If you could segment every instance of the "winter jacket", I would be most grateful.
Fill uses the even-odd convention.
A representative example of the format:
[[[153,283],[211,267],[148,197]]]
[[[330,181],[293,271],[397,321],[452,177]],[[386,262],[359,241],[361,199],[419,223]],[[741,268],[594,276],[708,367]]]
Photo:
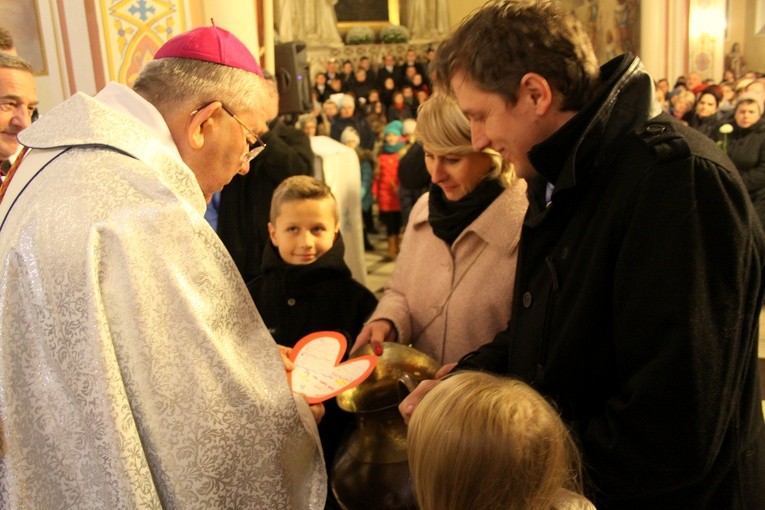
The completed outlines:
[[[511,322],[507,330],[463,360],[459,368],[482,368],[522,378],[554,402],[581,446],[590,497],[598,509],[765,509],[765,439],[757,365],[758,321],[762,301],[765,239],[740,177],[723,153],[709,139],[654,109],[653,82],[637,58],[625,54],[601,67],[601,82],[591,102],[547,140],[534,147],[529,156],[540,177],[530,182],[530,206],[523,226]],[[544,198],[548,182],[555,185],[549,205]]]
[[[346,336],[348,349],[352,346],[366,319],[378,303],[373,293],[351,278],[351,272],[343,260],[344,248],[340,235],[331,249],[309,265],[290,265],[283,262],[276,248],[269,242],[263,257],[262,274],[247,286],[262,318],[277,343],[291,348],[307,334],[319,331],[337,331]],[[324,402],[325,414],[318,426],[327,470],[331,474],[334,456],[353,420],[353,416],[339,409],[334,398]]]
[[[352,278],[350,270],[343,259],[344,245],[340,235],[332,248],[312,263],[305,265],[291,265],[283,262],[276,247],[269,243],[263,254],[262,274],[247,286],[266,325],[277,343],[290,347],[307,334],[323,330],[337,331],[347,336],[349,347],[353,344],[365,321],[378,303],[373,293]]]
[[[400,184],[398,175],[399,153],[380,153],[378,156],[378,166],[379,172],[374,184],[375,193],[379,209],[382,212],[400,211],[401,209],[398,193]]]
[[[519,236],[524,214],[528,203],[525,195],[526,181],[518,180],[500,194],[457,238],[451,247],[436,236],[428,222],[428,192],[420,198],[412,210],[394,270],[378,306],[369,320],[388,319],[393,323],[398,333],[397,341],[408,344],[432,356],[441,363],[454,362],[467,353],[493,338],[496,333],[505,328],[510,315]]]
[[[728,154],[742,177],[761,222],[765,226],[765,119],[761,118],[758,122],[746,129],[740,127],[733,121],[733,132],[728,135],[726,144]]]

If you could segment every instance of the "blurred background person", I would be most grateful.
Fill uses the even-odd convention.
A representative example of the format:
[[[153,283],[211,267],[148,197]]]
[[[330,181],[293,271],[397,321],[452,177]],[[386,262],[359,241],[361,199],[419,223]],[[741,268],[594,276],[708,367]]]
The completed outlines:
[[[745,95],[738,99],[735,107],[732,125],[732,132],[725,136],[718,133],[718,137],[731,160],[742,177],[762,225],[765,226],[765,120],[763,120],[761,107],[756,98]]]
[[[316,100],[321,103],[325,102],[334,91],[328,86],[326,74],[322,72],[316,73],[314,82],[312,86],[312,90],[316,93]]]
[[[400,90],[395,90],[392,94],[391,103],[387,110],[386,115],[388,122],[394,121],[395,120],[402,121],[406,119],[415,118],[414,113],[408,104],[406,104],[403,92]]]
[[[406,152],[400,157],[398,174],[400,183],[399,192],[399,199],[401,206],[402,222],[403,228],[407,225],[412,208],[422,194],[428,190],[430,179],[426,166],[422,144],[417,141],[416,131],[417,121],[413,119],[405,119],[403,123],[403,134],[407,140]]]
[[[365,116],[356,113],[356,102],[353,96],[349,94],[344,94],[341,99],[339,105],[339,114],[331,119],[330,137],[340,142],[342,133],[345,128],[350,127],[356,130],[361,138],[361,146],[366,149],[370,149],[374,148],[375,136]]]
[[[374,224],[372,208],[374,200],[372,194],[372,186],[373,184],[376,159],[372,151],[368,149],[364,149],[360,144],[361,139],[358,133],[353,127],[346,127],[341,135],[341,143],[355,150],[359,159],[361,184],[360,191],[361,206],[363,223],[363,238],[365,251],[372,251],[374,248],[368,237],[370,233],[377,233]]]
[[[401,121],[396,120],[388,123],[385,127],[383,133],[383,143],[378,153],[378,171],[373,186],[381,223],[385,226],[387,238],[387,254],[389,259],[395,259],[399,251],[401,224],[401,209],[398,194],[399,187],[398,168],[401,153],[407,145],[402,133],[403,125]]]
[[[309,138],[317,135],[317,128],[318,124],[315,116],[311,113],[307,113],[299,116],[297,121],[295,125],[296,128],[302,130]]]
[[[719,85],[714,85],[708,87],[701,92],[695,106],[695,108],[687,120],[689,127],[693,128],[710,138],[714,139],[719,126],[723,117],[719,114],[719,104],[722,97]]]
[[[688,90],[681,90],[670,98],[670,113],[677,119],[687,123],[690,116],[695,106],[696,99],[694,93]]]
[[[317,133],[324,136],[330,136],[331,131],[332,121],[339,113],[339,108],[336,102],[332,97],[322,104],[322,106]]]

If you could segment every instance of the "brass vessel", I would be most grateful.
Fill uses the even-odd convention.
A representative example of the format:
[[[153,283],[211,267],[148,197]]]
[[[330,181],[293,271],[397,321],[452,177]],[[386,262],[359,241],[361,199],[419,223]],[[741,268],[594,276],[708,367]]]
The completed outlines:
[[[339,504],[346,510],[369,510],[416,509],[416,501],[410,479],[406,447],[407,428],[398,410],[398,405],[419,381],[432,378],[440,366],[436,360],[418,350],[402,344],[386,342],[376,367],[370,377],[358,386],[337,395],[338,407],[355,414],[357,426],[338,450],[333,465],[331,477],[332,490]],[[354,353],[351,357],[373,353],[368,344]]]

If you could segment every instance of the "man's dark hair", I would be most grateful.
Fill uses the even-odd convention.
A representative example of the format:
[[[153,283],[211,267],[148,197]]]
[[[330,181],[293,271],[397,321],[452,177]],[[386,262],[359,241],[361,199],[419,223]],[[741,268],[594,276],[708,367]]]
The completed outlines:
[[[500,94],[513,104],[517,101],[517,92],[522,76],[531,72],[541,75],[562,98],[562,110],[577,110],[587,103],[598,77],[599,69],[591,43],[586,33],[574,16],[551,0],[493,0],[475,11],[438,46],[433,66],[436,82],[449,90],[451,77],[460,70],[481,89],[487,92]]]

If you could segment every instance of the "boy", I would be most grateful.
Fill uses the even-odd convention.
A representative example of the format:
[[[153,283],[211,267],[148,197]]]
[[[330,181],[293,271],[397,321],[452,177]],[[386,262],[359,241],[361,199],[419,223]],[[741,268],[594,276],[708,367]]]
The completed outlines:
[[[373,293],[351,278],[350,270],[343,259],[344,247],[339,230],[339,221],[335,199],[327,185],[310,176],[293,176],[282,182],[276,189],[272,198],[268,228],[271,244],[265,248],[261,276],[252,281],[248,286],[262,316],[277,343],[290,347],[307,334],[321,330],[337,330],[353,340],[378,302]]]
[[[310,176],[294,176],[286,179],[276,188],[272,198],[268,228],[271,241],[264,252],[260,276],[247,285],[267,327],[278,344],[292,348],[303,336],[313,332],[327,330],[342,332],[349,341],[350,346],[378,302],[374,294],[351,277],[351,273],[343,259],[344,247],[339,230],[339,220],[335,198],[327,185]],[[325,403],[325,416],[318,426],[328,474],[331,470],[334,455],[348,426],[352,421],[352,417],[338,408],[333,398]]]

